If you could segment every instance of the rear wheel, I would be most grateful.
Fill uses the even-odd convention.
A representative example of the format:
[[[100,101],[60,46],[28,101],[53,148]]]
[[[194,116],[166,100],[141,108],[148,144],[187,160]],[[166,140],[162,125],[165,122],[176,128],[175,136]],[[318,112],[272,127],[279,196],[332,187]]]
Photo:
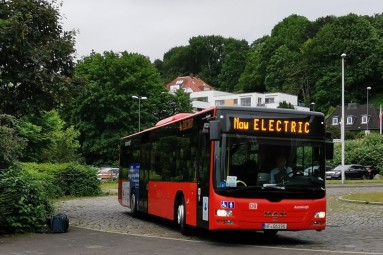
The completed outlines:
[[[362,178],[360,179],[365,180],[367,179],[367,175],[362,175]]]
[[[189,231],[188,232],[188,228],[186,224],[186,209],[184,197],[182,197],[179,202],[177,208],[177,223],[179,226],[180,231],[183,235],[187,235]]]
[[[131,196],[130,199],[130,203],[131,213],[132,217],[137,217],[138,215],[137,207],[137,203],[136,199],[135,190],[132,190]]]

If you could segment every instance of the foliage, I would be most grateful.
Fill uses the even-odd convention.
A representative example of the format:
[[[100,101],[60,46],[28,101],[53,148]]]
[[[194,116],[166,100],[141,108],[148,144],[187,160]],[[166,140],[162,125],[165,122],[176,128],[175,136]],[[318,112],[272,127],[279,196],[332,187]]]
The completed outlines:
[[[86,166],[70,164],[70,165],[62,170],[56,173],[54,184],[60,187],[63,192],[64,196],[74,196],[78,197],[83,196],[90,196],[99,195],[101,192],[99,185],[99,181],[96,176],[97,172],[96,168]]]
[[[176,77],[194,74],[198,75],[200,78],[217,89],[232,91],[237,83],[247,61],[248,43],[246,40],[240,40],[211,35],[212,36],[200,36],[189,38],[189,45],[185,46],[174,47],[164,54],[163,62],[156,60],[155,65],[161,73],[161,76],[166,83]]]
[[[348,54],[345,60],[345,102],[358,102],[365,101],[366,93],[364,93],[367,86],[371,86],[378,91],[382,88],[381,82],[382,76],[382,62],[381,58],[383,47],[383,42],[379,37],[376,30],[365,17],[351,14],[334,19],[331,23],[327,24],[311,39],[307,40],[302,50],[305,58],[310,66],[313,89],[313,99],[318,110],[326,111],[330,106],[334,106],[339,104],[341,96],[341,74],[340,70],[341,60],[340,54],[344,53]]]
[[[10,0],[1,2],[0,9],[0,47],[1,51],[0,58],[0,112],[18,116],[31,113],[35,113],[45,110],[50,110],[64,102],[71,90],[71,82],[70,78],[73,68],[74,39],[75,33],[71,31],[63,31],[62,26],[59,22],[61,18],[55,0],[51,3],[44,0]]]
[[[26,145],[26,141],[21,137],[17,133],[17,120],[12,116],[4,114],[0,114],[0,170],[8,168],[13,162],[17,161],[20,156],[23,149]]]
[[[288,103],[285,101],[281,102],[280,102],[278,107],[277,108],[292,109],[294,109],[294,106],[290,103]]]
[[[90,196],[99,195],[101,192],[99,185],[100,183],[96,175],[98,170],[93,167],[81,165],[73,163],[51,164],[25,163],[21,164],[23,170],[42,182],[42,186],[50,198],[59,198],[65,196]]]
[[[80,157],[78,153],[80,146],[78,139],[80,133],[72,126],[66,127],[66,123],[61,118],[56,110],[42,113],[41,115],[34,115],[26,117],[19,123],[19,134],[29,142],[23,153],[23,161],[30,162],[40,162],[61,163],[66,162],[79,161]]]
[[[381,159],[383,158],[383,136],[375,133],[371,133],[371,134],[360,139],[348,140],[345,141],[345,164],[350,164],[373,165],[379,169],[383,169],[383,163]],[[341,164],[341,143],[336,143],[334,147],[334,158],[328,163],[334,167]]]
[[[158,120],[154,113],[163,106],[157,104],[165,91],[165,84],[161,83],[160,75],[148,59],[142,55],[124,52],[120,54],[106,51],[103,55],[94,53],[80,61],[76,68],[76,78],[83,81],[85,85],[78,95],[67,108],[66,119],[74,125],[81,134],[80,140],[82,151],[87,163],[94,165],[116,164],[118,157],[118,151],[119,139],[123,136],[137,131],[138,127],[139,108],[141,128],[151,127]],[[147,100],[136,100],[131,96],[146,96]]]
[[[0,234],[11,233],[33,232],[40,231],[46,222],[46,218],[50,215],[53,209],[43,188],[43,181],[35,179],[32,175],[24,171],[19,167],[15,166],[7,170],[0,171]]]

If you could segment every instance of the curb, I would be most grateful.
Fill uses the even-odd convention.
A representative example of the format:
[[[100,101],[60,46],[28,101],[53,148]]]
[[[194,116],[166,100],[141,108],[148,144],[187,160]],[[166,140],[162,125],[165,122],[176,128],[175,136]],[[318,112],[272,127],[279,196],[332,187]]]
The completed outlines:
[[[338,199],[345,202],[354,203],[362,204],[375,205],[383,205],[383,203],[379,202],[372,202],[360,200],[356,200],[346,199],[342,196],[341,196],[339,197],[338,198]]]

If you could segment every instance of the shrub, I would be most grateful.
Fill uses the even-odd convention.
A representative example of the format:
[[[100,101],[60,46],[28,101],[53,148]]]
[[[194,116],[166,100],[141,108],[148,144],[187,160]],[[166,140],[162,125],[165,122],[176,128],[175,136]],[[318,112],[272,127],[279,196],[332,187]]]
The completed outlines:
[[[35,178],[27,172],[23,171],[20,166],[14,166],[6,170],[0,171],[0,234],[11,233],[36,232],[41,230],[45,224],[47,216],[51,214],[53,209],[48,197],[44,191],[43,186],[41,181]]]
[[[51,198],[57,198],[65,196],[92,196],[101,194],[100,183],[97,179],[97,169],[93,167],[81,165],[74,163],[50,164],[24,163],[22,165],[24,169],[37,178],[44,181],[42,184]]]
[[[55,178],[55,184],[60,187],[63,192],[64,196],[92,196],[101,194],[100,182],[97,178],[97,169],[92,167],[74,164],[72,164],[67,167],[61,171],[57,171]]]

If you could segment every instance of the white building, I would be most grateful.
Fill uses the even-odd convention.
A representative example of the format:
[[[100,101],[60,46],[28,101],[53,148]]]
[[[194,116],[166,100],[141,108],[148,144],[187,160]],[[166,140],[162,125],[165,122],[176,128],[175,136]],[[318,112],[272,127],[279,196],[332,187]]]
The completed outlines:
[[[183,89],[190,97],[194,111],[198,111],[218,105],[233,106],[261,107],[270,108],[277,108],[281,102],[289,103],[294,106],[295,109],[300,110],[311,110],[307,107],[298,106],[298,97],[294,95],[283,93],[256,93],[258,92],[250,93],[236,94],[214,90],[214,88],[197,77],[191,76],[185,76],[181,77],[178,77],[166,85],[166,89],[173,95],[178,89]]]
[[[259,93],[255,92],[251,93],[236,94],[225,92],[213,90],[211,91],[204,91],[192,92],[189,94],[192,102],[193,110],[198,111],[217,105],[232,106],[262,107],[269,108],[277,108],[280,103],[284,102],[289,103],[294,106],[294,109],[299,110],[304,110],[308,111],[311,110],[307,107],[303,107],[298,105],[298,96],[284,93]]]

